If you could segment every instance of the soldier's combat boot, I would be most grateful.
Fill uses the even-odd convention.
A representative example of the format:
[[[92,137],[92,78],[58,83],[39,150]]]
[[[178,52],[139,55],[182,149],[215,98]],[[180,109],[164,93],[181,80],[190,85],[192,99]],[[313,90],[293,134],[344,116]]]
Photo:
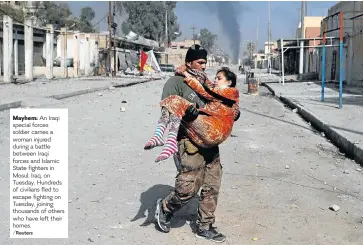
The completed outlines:
[[[159,227],[163,232],[168,233],[170,230],[171,225],[170,222],[172,215],[171,213],[165,212],[164,213],[162,200],[161,198],[157,200],[157,202],[155,216],[157,222]]]
[[[222,234],[218,232],[212,226],[211,225],[209,229],[202,229],[198,227],[196,233],[196,237],[198,238],[202,238],[218,243],[223,243],[226,239],[226,237]]]

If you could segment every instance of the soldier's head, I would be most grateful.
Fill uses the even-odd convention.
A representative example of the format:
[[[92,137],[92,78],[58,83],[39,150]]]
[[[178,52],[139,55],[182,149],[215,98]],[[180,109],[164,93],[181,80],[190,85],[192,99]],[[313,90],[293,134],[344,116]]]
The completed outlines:
[[[207,59],[207,51],[199,45],[197,44],[190,46],[186,54],[185,62],[187,67],[188,66],[191,70],[192,69],[203,71],[206,69]]]

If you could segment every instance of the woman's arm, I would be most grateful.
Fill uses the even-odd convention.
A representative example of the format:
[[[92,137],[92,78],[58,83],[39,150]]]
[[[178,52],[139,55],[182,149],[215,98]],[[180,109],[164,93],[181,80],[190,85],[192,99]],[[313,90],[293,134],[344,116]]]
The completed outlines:
[[[184,75],[185,75],[185,79],[184,80],[192,89],[203,97],[209,100],[214,101],[222,101],[226,102],[226,98],[228,100],[227,102],[232,104],[237,102],[238,104],[239,94],[238,89],[234,88],[225,88],[211,87],[207,82],[202,85],[197,79],[189,74],[190,73],[185,72]]]
[[[194,77],[190,75],[186,72],[184,72],[185,79],[184,80],[188,85],[189,86],[197,93],[203,97],[209,100],[217,100],[215,97],[208,93],[200,82]]]

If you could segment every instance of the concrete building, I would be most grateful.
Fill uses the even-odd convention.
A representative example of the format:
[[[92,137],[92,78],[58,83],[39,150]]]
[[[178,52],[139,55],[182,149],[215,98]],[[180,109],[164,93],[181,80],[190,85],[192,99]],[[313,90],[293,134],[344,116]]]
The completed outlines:
[[[65,33],[67,42],[65,47],[62,46],[62,36],[59,36],[57,40],[57,47],[56,56],[59,61],[62,56],[62,52],[66,52],[66,59],[69,67],[68,70],[69,76],[92,75],[100,74],[104,75],[111,70],[113,71],[115,67],[113,62],[116,60],[116,72],[125,71],[128,69],[133,70],[138,65],[140,49],[141,50],[147,51],[159,48],[159,43],[154,41],[145,39],[139,36],[130,38],[116,36],[111,38],[111,65],[109,65],[109,46],[110,42],[109,37],[109,33],[105,32],[101,33],[83,33],[75,31]],[[116,59],[114,57],[116,52]],[[116,41],[114,46],[114,40]]]
[[[161,56],[160,63],[165,64],[171,64],[177,67],[185,63],[185,58],[187,50],[195,43],[200,45],[200,41],[198,40],[183,40],[185,41],[172,42],[170,43],[169,48],[166,49],[164,54]]]
[[[84,75],[105,74],[109,61],[108,54],[109,38],[108,33],[81,33],[72,31],[68,31],[64,28],[56,32],[51,24],[45,28],[33,27],[31,23],[27,22],[25,24],[15,23],[9,16],[4,16],[0,30],[0,82],[12,83],[15,79],[26,80],[32,80],[37,77],[46,77],[49,79],[56,77],[78,77]],[[156,42],[139,37],[130,40],[125,37],[116,37],[116,72],[120,70],[132,69],[139,64],[139,50],[147,50],[157,49],[159,44]],[[111,71],[114,67],[114,51],[111,54]],[[111,44],[113,48],[113,38]]]
[[[25,39],[24,32],[24,24],[17,23],[13,23],[13,48],[14,52],[12,57],[14,64],[14,74],[24,75],[25,71],[25,54],[24,37]],[[46,30],[44,29],[34,28],[33,41],[34,41],[33,52],[33,58],[34,66],[42,66],[43,62],[42,57],[45,57],[46,41]],[[3,74],[3,48],[4,48],[3,43],[4,43],[3,38],[4,35],[3,30],[3,25],[0,25],[0,58],[1,56],[0,62],[1,74]]]
[[[186,50],[191,47],[191,46],[195,44],[193,43],[200,45],[200,40],[183,40],[185,41],[171,42],[171,43],[169,48],[172,49],[182,50]]]
[[[173,65],[177,67],[184,64],[185,62],[185,58],[187,50],[195,43],[200,45],[200,40],[183,40],[185,41],[172,42],[166,50],[161,57],[160,62],[162,64],[169,64]],[[214,55],[213,53],[209,53],[207,59],[207,66],[211,67],[216,65],[223,64],[226,62],[224,58],[220,55]],[[216,52],[214,53],[217,54],[218,52],[217,48],[213,48]]]
[[[269,52],[269,45],[270,47],[271,54],[276,48],[277,46],[277,43],[275,42],[271,42],[271,40],[269,44],[269,42],[265,42],[264,45],[264,53],[266,56]]]
[[[304,48],[304,73],[318,72],[320,66],[319,64],[320,50],[312,47],[320,45],[320,41],[314,40],[304,41],[304,46],[310,46],[310,48]],[[304,16],[304,38],[313,38],[320,37],[321,23],[325,16]],[[301,21],[296,31],[296,37],[301,39]],[[297,57],[300,57],[300,49],[297,49]]]
[[[359,1],[341,1],[328,10],[328,16],[342,11],[344,14],[344,41],[343,64],[343,81],[347,81],[347,84],[354,86],[363,86],[363,42],[363,2]],[[340,64],[339,55],[339,47],[326,48],[326,81],[339,81],[340,72],[339,68]],[[335,16],[334,18],[330,18],[327,22],[327,29],[331,30],[339,27],[339,16]],[[339,37],[339,30],[331,32],[326,36]],[[333,43],[338,46],[339,40],[337,40]],[[321,29],[321,34],[323,31],[323,26]],[[321,74],[319,74],[320,80],[321,78]]]
[[[304,16],[304,37],[312,40],[304,40],[304,47],[309,46],[311,48],[304,48],[304,62],[303,69],[304,73],[318,72],[319,68],[320,56],[320,50],[313,47],[320,45],[320,40],[313,40],[313,38],[320,38],[320,30],[321,22],[324,17],[318,16]],[[285,74],[299,74],[300,52],[300,48],[289,48],[284,53],[284,66]],[[301,21],[297,28],[295,37],[288,40],[284,39],[284,48],[292,47],[296,47],[300,46],[300,40],[298,40],[301,36]],[[281,57],[275,57],[272,62],[272,67],[275,69],[281,69]],[[278,47],[279,51],[281,52],[280,47]]]
[[[47,37],[48,29],[44,28],[32,27],[32,25],[19,23],[14,22],[10,17],[4,15],[0,29],[0,73],[2,77],[0,82],[10,82],[15,79],[19,79],[31,80],[35,77],[45,75],[38,72],[39,68],[46,66],[47,54],[47,40],[53,39],[54,44],[54,38],[58,33],[52,31],[52,35]],[[48,49],[52,48],[54,52],[56,45],[48,46]],[[52,56],[50,59],[56,58]]]

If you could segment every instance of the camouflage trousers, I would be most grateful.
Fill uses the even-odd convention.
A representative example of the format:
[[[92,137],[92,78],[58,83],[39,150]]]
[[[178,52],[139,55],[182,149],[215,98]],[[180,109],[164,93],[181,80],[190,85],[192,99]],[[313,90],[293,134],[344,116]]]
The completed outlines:
[[[165,198],[167,208],[173,213],[177,211],[190,201],[199,191],[201,189],[199,204],[197,225],[201,228],[207,228],[215,222],[215,212],[217,205],[218,197],[221,184],[222,168],[220,161],[218,147],[214,149],[212,153],[207,150],[201,150],[199,149],[187,139],[181,139],[178,143],[179,152],[181,161],[181,169],[176,177],[175,186],[174,190]]]

